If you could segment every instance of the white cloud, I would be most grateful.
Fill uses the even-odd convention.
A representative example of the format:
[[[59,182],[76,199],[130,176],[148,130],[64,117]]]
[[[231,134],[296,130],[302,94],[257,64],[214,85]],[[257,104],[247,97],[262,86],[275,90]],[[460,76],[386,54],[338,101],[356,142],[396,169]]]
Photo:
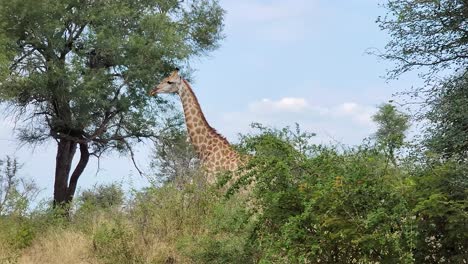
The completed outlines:
[[[281,111],[282,112],[300,112],[304,110],[309,107],[308,102],[303,98],[288,97],[284,97],[276,101],[266,98],[256,102],[251,103],[249,106],[249,110],[252,112],[258,112],[262,113],[275,112]]]
[[[375,112],[377,108],[358,104],[354,102],[346,102],[339,105],[333,109],[332,113],[336,116],[341,116],[350,118],[354,121],[360,124],[369,126],[373,124],[372,116]]]
[[[371,119],[372,114],[376,111],[375,107],[361,104],[357,102],[347,102],[331,105],[324,105],[314,104],[305,98],[299,97],[283,97],[278,99],[274,99],[266,98],[250,103],[246,109],[235,112],[221,113],[215,115],[208,113],[208,116],[217,116],[213,121],[213,126],[219,128],[219,131],[232,140],[236,138],[237,133],[245,133],[249,131],[249,124],[256,122],[275,127],[282,127],[299,123],[304,130],[318,133],[317,142],[339,142],[347,144],[356,144],[373,133],[374,125]]]
[[[352,102],[349,102],[341,104],[339,108],[345,113],[349,113],[350,114],[354,112],[358,107],[358,105],[356,103]]]
[[[359,104],[355,102],[346,102],[333,106],[329,106],[313,105],[304,98],[296,97],[284,97],[277,100],[274,100],[267,98],[262,99],[249,104],[248,111],[253,114],[269,115],[288,114],[292,115],[295,114],[306,114],[310,116],[319,116],[324,118],[343,119],[348,119],[359,125],[363,125],[368,126],[372,125],[372,116],[376,111],[375,107],[368,106]]]

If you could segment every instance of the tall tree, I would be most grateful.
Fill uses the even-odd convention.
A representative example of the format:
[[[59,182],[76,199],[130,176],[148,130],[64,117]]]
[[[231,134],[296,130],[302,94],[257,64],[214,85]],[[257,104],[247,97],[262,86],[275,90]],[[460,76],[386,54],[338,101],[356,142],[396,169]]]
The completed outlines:
[[[417,97],[420,102],[422,97],[421,111],[418,115],[428,121],[423,146],[431,150],[431,155],[422,155],[429,166],[422,166],[416,170],[414,197],[415,205],[412,212],[416,214],[417,237],[415,245],[416,251],[411,255],[417,263],[439,263],[443,261],[450,263],[459,263],[466,262],[467,251],[466,242],[466,228],[466,210],[468,169],[466,165],[468,149],[468,93],[467,88],[468,60],[468,0],[386,0],[387,16],[378,19],[381,28],[389,32],[392,37],[381,57],[397,62],[396,67],[388,73],[390,78],[395,78],[404,73],[416,69],[420,71],[420,75],[426,82],[425,86],[412,88],[409,94]]]
[[[382,30],[388,31],[391,37],[384,53],[378,54],[383,58],[397,62],[395,69],[389,71],[389,78],[396,78],[406,72],[413,70],[419,70],[422,78],[426,81],[426,85],[422,87],[413,87],[409,94],[417,97],[420,102],[422,98],[421,111],[418,116],[429,121],[424,142],[427,147],[446,158],[453,157],[460,159],[466,159],[468,151],[468,113],[466,105],[468,101],[467,83],[468,67],[468,0],[437,0],[431,1],[409,0],[387,0],[384,6],[388,12],[384,17],[379,17],[377,21]]]
[[[379,111],[371,118],[377,123],[378,129],[375,134],[375,138],[377,142],[383,149],[388,159],[396,166],[395,150],[396,151],[404,145],[405,133],[408,129],[410,125],[409,122],[409,116],[397,110],[396,107],[390,104],[384,104],[379,107]]]
[[[388,12],[385,16],[377,18],[377,22],[382,30],[389,32],[391,38],[385,48],[385,53],[379,54],[382,58],[395,61],[397,65],[393,70],[389,71],[390,77],[397,77],[403,73],[420,68],[428,70],[422,74],[429,80],[436,73],[447,69],[466,71],[468,64],[468,0],[435,0],[431,1],[411,0],[387,0],[383,6]]]
[[[430,122],[425,138],[425,142],[429,149],[441,155],[445,158],[453,158],[459,161],[468,161],[468,71],[465,74],[453,76],[442,83],[435,93],[434,92],[428,101],[431,107],[425,116]]]
[[[149,88],[176,66],[194,57],[206,54],[216,48],[222,36],[223,16],[224,12],[216,0],[145,0],[141,1],[121,0],[0,0],[0,100],[10,105],[16,115],[26,121],[18,124],[18,137],[26,143],[38,144],[52,138],[57,142],[57,148],[54,191],[54,205],[67,203],[72,200],[78,180],[85,168],[91,155],[100,156],[103,152],[112,150],[129,153],[133,157],[132,146],[143,139],[153,137],[164,108],[159,106],[168,103],[159,99],[151,99],[147,96]],[[72,161],[79,146],[80,160],[72,171]]]

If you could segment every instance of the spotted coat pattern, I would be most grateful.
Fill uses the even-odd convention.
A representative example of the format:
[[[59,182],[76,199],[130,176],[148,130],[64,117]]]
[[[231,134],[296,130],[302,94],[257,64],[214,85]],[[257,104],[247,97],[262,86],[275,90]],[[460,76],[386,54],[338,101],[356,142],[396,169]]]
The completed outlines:
[[[214,177],[217,172],[226,171],[235,171],[241,163],[240,155],[234,150],[227,140],[208,124],[202,111],[198,101],[189,83],[184,79],[182,89],[179,90],[179,94],[182,103],[188,132],[191,142],[201,161],[204,168],[208,173],[208,181],[212,183],[216,180]]]

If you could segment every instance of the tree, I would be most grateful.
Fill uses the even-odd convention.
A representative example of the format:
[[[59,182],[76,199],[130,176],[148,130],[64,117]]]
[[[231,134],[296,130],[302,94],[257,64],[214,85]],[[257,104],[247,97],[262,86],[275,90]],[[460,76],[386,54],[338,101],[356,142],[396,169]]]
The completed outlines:
[[[390,32],[391,39],[386,46],[386,50],[380,57],[397,62],[396,67],[388,73],[390,78],[395,78],[404,73],[414,69],[427,70],[421,71],[421,75],[426,82],[427,86],[413,88],[410,94],[422,99],[421,106],[422,111],[416,116],[429,121],[424,142],[425,146],[446,158],[450,157],[465,158],[468,152],[467,125],[468,120],[466,104],[468,95],[466,91],[466,80],[468,72],[468,0],[440,0],[430,1],[408,0],[388,0],[384,6],[388,12],[386,16],[378,18],[377,22],[381,29]],[[437,75],[444,75],[449,76],[442,78]]]
[[[468,63],[468,0],[387,0],[388,15],[377,20],[381,28],[388,31],[392,37],[386,47],[386,52],[380,56],[397,62],[397,66],[389,72],[389,78],[395,78],[404,73],[414,69],[424,70],[420,76],[426,81],[426,86],[413,88],[410,94],[419,97],[423,94],[422,113],[418,116],[429,121],[426,127],[426,135],[422,145],[432,151],[436,155],[423,155],[423,164],[413,160],[416,170],[413,186],[414,200],[413,211],[417,217],[416,221],[417,225],[416,250],[413,255],[416,262],[439,263],[443,261],[451,263],[466,262],[467,251],[466,246],[466,203],[467,169],[465,163],[468,151],[468,98],[467,85]]]
[[[373,121],[377,123],[378,129],[374,136],[375,136],[376,142],[383,148],[386,155],[389,160],[396,166],[395,151],[404,146],[405,133],[408,129],[410,125],[409,122],[409,116],[397,110],[396,107],[390,104],[384,104],[379,107],[379,111],[373,115]]]
[[[440,154],[445,158],[453,158],[460,161],[468,161],[468,72],[460,76],[456,76],[449,79],[443,83],[436,93],[435,92],[429,100],[431,107],[425,116],[430,122],[425,138],[425,144],[434,152]]]
[[[395,78],[406,72],[423,67],[428,69],[425,75],[427,80],[440,71],[450,69],[465,71],[468,66],[468,55],[467,51],[468,39],[468,0],[435,0],[431,1],[411,0],[387,0],[384,6],[388,12],[384,17],[378,17],[377,22],[382,30],[389,32],[391,38],[385,48],[385,53],[378,55],[385,59],[394,61],[398,64],[393,70],[389,71],[389,78]]]
[[[185,130],[183,130],[179,127],[175,126],[163,132],[155,142],[154,159],[151,165],[156,169],[156,183],[174,182],[177,184],[183,184],[191,181],[194,176],[199,172],[200,166],[200,162],[194,149],[190,142],[188,140],[188,135]]]
[[[133,155],[132,146],[144,139],[153,137],[167,102],[160,99],[150,99],[147,90],[177,65],[193,57],[203,55],[216,48],[220,39],[224,12],[216,0],[192,0],[187,2],[175,0],[134,1],[126,0],[66,0],[62,1],[42,0],[0,0],[0,78],[0,100],[9,104],[14,114],[26,121],[18,127],[18,137],[26,143],[37,144],[53,138],[57,144],[54,195],[54,205],[67,203],[72,200],[78,180],[92,155],[99,157],[105,152],[113,150]],[[79,145],[80,159],[72,172],[72,162]]]

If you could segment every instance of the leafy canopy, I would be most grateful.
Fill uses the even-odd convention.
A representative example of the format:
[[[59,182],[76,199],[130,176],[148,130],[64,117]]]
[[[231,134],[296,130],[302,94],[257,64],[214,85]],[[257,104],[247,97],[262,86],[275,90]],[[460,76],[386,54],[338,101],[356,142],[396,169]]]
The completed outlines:
[[[76,143],[89,142],[96,152],[100,153],[108,149],[124,150],[130,147],[129,140],[153,136],[154,128],[167,107],[161,107],[167,102],[147,96],[149,88],[175,67],[196,56],[203,55],[216,48],[221,37],[222,21],[224,12],[216,0],[194,0],[190,1],[166,0],[137,1],[121,0],[73,0],[55,1],[49,0],[0,0],[0,89],[0,102],[7,102],[23,118],[30,121],[19,127],[20,138],[29,143],[39,143],[49,138],[70,140]]]
[[[468,66],[467,46],[468,42],[468,4],[466,0],[434,0],[430,1],[410,0],[389,0],[383,5],[388,11],[386,15],[377,19],[380,28],[389,33],[391,38],[385,48],[385,53],[379,55],[383,58],[397,62],[397,66],[389,72],[389,77],[394,78],[406,72],[423,67],[429,69],[426,74],[427,80],[435,73],[448,69],[460,69],[464,71]]]
[[[410,125],[409,122],[409,116],[397,110],[396,107],[390,104],[384,104],[379,107],[378,112],[372,116],[373,120],[377,125],[378,129],[374,136],[378,144],[383,148],[386,153],[387,157],[395,164],[395,151],[402,147],[404,145],[405,133],[408,129]]]
[[[430,98],[431,109],[426,114],[427,119],[431,122],[425,137],[426,145],[433,151],[442,155],[446,158],[453,158],[459,160],[468,160],[468,72],[460,76],[456,76],[446,80],[439,88],[437,92]]]

